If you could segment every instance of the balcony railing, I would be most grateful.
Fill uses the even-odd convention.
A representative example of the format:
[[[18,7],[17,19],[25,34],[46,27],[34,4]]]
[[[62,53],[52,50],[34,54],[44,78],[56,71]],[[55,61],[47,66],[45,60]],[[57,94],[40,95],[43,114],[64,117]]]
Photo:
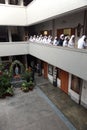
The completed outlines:
[[[64,47],[55,46],[51,45],[46,45],[39,43],[34,43],[27,41],[28,42],[23,41],[25,42],[13,42],[9,43],[9,42],[0,43],[0,57],[5,56],[22,55],[30,54],[31,55],[37,58],[42,60],[43,61],[47,62],[47,63],[62,69],[72,74],[76,75],[81,78],[87,80],[87,50],[85,49],[79,49]]]

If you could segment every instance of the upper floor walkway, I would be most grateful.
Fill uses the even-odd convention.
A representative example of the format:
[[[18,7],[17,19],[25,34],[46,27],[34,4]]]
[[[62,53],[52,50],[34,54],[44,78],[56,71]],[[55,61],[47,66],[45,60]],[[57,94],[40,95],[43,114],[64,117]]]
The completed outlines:
[[[87,50],[85,49],[80,49],[64,47],[55,46],[46,44],[36,43],[35,42],[33,43],[29,41],[25,42],[6,42],[0,43],[0,57],[7,56],[21,55],[25,55],[29,54],[37,58],[42,60],[43,61],[47,62],[47,63],[57,67],[64,70],[81,78],[85,80],[87,80]]]

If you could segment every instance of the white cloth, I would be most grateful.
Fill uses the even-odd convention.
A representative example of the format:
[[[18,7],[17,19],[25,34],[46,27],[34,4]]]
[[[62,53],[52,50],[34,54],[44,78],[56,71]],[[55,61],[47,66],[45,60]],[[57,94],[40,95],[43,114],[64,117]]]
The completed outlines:
[[[63,42],[63,47],[67,47],[68,45],[68,37],[66,36]]]
[[[61,34],[60,36],[60,40],[61,38],[63,41],[64,37],[64,34]]]
[[[75,47],[75,40],[74,42],[75,35],[72,35],[68,43],[68,47],[73,48]]]
[[[87,48],[87,44],[86,41],[83,40],[87,37],[84,35],[78,40],[78,48],[81,49],[85,49],[86,46]]]
[[[53,41],[53,45],[57,46],[58,44],[57,37],[55,37]]]

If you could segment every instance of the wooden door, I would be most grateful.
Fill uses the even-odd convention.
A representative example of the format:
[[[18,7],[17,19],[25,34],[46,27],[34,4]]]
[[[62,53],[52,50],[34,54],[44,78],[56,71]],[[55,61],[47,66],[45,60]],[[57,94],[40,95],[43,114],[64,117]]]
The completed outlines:
[[[60,38],[60,35],[63,34],[63,29],[58,29],[57,32],[57,37]]]
[[[64,92],[68,94],[68,84],[69,76],[68,72],[61,70],[60,71],[60,76],[61,84],[61,88]]]
[[[44,78],[47,78],[48,76],[48,65],[45,61],[44,63]]]

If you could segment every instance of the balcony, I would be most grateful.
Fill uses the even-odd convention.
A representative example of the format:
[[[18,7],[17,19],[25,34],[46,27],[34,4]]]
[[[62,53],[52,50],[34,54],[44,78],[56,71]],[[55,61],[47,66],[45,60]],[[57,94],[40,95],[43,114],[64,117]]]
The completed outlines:
[[[33,43],[28,41],[26,42],[10,42],[12,43],[6,42],[0,43],[0,55],[1,57],[4,56],[22,55],[24,55],[29,54],[48,63],[59,68],[64,70],[81,78],[87,80],[87,50],[81,49],[76,49],[65,47],[66,48],[62,47],[61,47],[50,45],[46,45],[39,43]]]
[[[0,54],[1,58],[3,56],[10,56],[17,55],[28,54],[28,49],[29,51],[28,47],[29,47],[27,42],[3,42],[1,43],[0,44]]]
[[[82,49],[78,49],[68,48],[67,46],[67,48],[50,45],[45,45],[38,43],[29,43],[29,54],[30,54],[38,58],[43,60],[52,65],[62,69],[81,78],[87,80],[87,50]]]

